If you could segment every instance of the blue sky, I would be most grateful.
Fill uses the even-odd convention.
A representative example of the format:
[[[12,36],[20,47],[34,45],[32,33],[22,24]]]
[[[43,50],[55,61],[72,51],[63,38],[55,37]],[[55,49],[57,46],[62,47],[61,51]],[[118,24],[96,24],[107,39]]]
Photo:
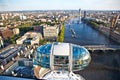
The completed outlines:
[[[120,10],[120,0],[0,0],[0,11],[12,11],[16,10],[14,11],[19,10],[55,10],[60,9],[58,10],[73,9],[78,9],[80,8],[86,10]]]

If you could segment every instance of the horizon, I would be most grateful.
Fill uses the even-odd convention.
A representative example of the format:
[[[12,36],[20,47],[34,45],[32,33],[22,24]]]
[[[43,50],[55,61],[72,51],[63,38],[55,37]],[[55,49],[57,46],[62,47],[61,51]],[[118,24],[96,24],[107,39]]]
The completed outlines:
[[[79,11],[77,10],[81,9],[81,11],[120,11],[120,10],[91,10],[93,9],[89,10],[83,10],[80,8],[78,9],[68,9],[70,10],[62,9],[55,9],[51,10],[53,9],[47,10],[12,10],[4,11],[0,11],[1,12],[26,12],[29,11],[27,12],[31,11],[35,12],[36,11]]]
[[[80,8],[83,10],[120,10],[120,1],[118,0],[107,0],[103,1],[99,0],[90,0],[92,1],[84,0],[85,1],[80,0],[76,0],[72,1],[72,0],[67,1],[59,0],[55,1],[57,0],[51,0],[53,1],[49,0],[41,1],[37,0],[33,1],[35,0],[16,0],[18,1],[14,0],[0,0],[0,11],[24,11],[28,10],[26,11],[37,10],[78,10]]]

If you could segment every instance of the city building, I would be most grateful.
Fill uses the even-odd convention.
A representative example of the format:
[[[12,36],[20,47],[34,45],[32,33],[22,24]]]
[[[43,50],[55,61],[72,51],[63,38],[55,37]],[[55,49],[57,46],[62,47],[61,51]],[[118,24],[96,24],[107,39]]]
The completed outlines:
[[[3,22],[0,22],[0,26],[3,26],[4,25]]]
[[[33,62],[34,69],[34,73],[36,77],[40,79],[55,80],[83,80],[85,79],[81,76],[74,73],[73,71],[78,71],[84,69],[86,67],[87,67],[91,60],[90,54],[89,54],[88,50],[81,46],[73,44],[67,43],[60,43],[56,42],[52,44],[46,44],[37,48],[36,51]]]
[[[1,14],[2,20],[7,20],[8,18],[8,14]]]
[[[21,15],[20,16],[20,20],[26,20],[28,18],[23,14]]]
[[[16,40],[16,43],[19,44],[31,44],[29,45],[39,44],[39,42],[42,38],[42,35],[40,33],[34,32],[26,32],[28,33],[24,34],[25,35],[20,38]]]
[[[81,23],[81,9],[79,9],[79,23]]]
[[[42,25],[40,26],[35,26],[33,27],[35,32],[41,32],[39,33],[43,34],[43,26]]]
[[[16,35],[18,35],[20,32],[19,28],[14,28],[13,30],[13,34]]]
[[[86,18],[86,11],[84,11],[84,18]]]
[[[51,26],[47,25],[48,26],[43,26],[43,35],[45,39],[56,40],[58,36],[60,30],[60,26],[58,25]]]
[[[33,78],[34,74],[33,70],[32,67],[33,69],[32,59],[21,58],[21,59],[14,61],[14,65],[13,63],[9,68],[5,70],[2,74],[15,76],[18,77],[23,77],[26,78],[24,77],[29,78]],[[29,74],[29,75],[28,76],[28,74]]]
[[[47,22],[47,19],[41,18],[43,19],[40,19],[41,22]]]
[[[118,31],[120,34],[120,17],[119,17],[117,25],[118,27]]]
[[[11,30],[6,27],[0,27],[0,36],[4,39],[10,38],[13,34]]]
[[[5,65],[12,60],[14,60],[15,57],[18,56],[18,52],[20,51],[22,47],[20,46],[13,46],[9,47],[1,52],[0,53],[0,65],[4,65],[3,66]]]
[[[2,37],[0,35],[0,48],[3,48],[4,46],[4,42]]]

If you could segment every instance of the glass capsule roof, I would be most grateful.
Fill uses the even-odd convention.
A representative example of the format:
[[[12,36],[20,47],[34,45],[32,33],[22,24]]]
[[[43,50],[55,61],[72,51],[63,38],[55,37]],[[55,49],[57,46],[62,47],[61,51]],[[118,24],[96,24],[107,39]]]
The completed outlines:
[[[72,46],[73,48],[73,54],[77,55],[78,54],[82,54],[83,55],[89,52],[83,47],[79,46]]]
[[[71,44],[72,49],[72,53],[75,55],[81,54],[82,55],[86,54],[87,53],[89,52],[83,47],[73,44]],[[51,44],[47,44],[43,45],[37,48],[37,52],[44,54],[50,54],[51,52],[52,44]],[[53,47],[55,45],[59,45],[56,41],[54,44],[53,42]]]
[[[37,48],[37,52],[44,54],[50,54],[51,50],[52,44],[46,44]]]
[[[81,46],[69,43],[55,43],[51,44],[46,44],[41,46],[37,48],[33,62],[34,65],[40,66],[44,68],[53,68],[55,70],[70,70],[70,69],[74,71],[76,71],[84,69],[86,67],[87,67],[91,60],[90,54],[87,49]],[[70,67],[72,68],[69,68]]]

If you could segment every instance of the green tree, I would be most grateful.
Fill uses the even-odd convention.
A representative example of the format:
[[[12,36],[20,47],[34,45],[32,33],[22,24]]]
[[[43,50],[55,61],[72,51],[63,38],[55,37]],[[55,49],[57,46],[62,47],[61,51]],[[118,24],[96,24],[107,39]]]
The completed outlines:
[[[64,40],[64,22],[62,25],[62,28],[59,34],[57,41],[59,42],[63,42]]]
[[[40,40],[39,44],[42,45],[47,43],[47,41],[45,40]]]

